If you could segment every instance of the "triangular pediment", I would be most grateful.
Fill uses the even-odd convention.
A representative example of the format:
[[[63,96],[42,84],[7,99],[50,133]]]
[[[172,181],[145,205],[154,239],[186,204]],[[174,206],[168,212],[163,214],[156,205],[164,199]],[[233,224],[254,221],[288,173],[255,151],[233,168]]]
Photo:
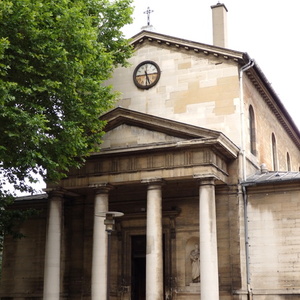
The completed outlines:
[[[186,146],[190,146],[194,147],[198,146],[202,147],[206,145],[214,145],[214,147],[224,153],[228,152],[231,158],[236,157],[237,147],[221,133],[216,131],[179,122],[119,107],[103,115],[101,119],[106,121],[107,123],[104,129],[105,133],[101,147],[100,153],[105,153],[117,151],[140,151],[160,149],[168,147]]]
[[[196,54],[202,53],[206,55],[211,55],[215,58],[224,58],[227,60],[232,60],[236,62],[243,63],[245,59],[246,53],[216,46],[197,42],[179,38],[171,36],[150,31],[146,31],[144,30],[137,34],[131,38],[131,43],[135,48],[142,47],[148,44],[156,45],[157,47],[161,47],[166,46],[170,49],[177,50],[183,49],[187,51],[192,51]]]
[[[106,121],[107,123],[104,129],[105,132],[108,133],[119,126],[124,124],[145,129],[151,131],[159,132],[167,135],[186,140],[196,138],[202,138],[217,137],[220,133],[216,131],[175,121],[140,112],[127,109],[120,107],[118,107],[103,115],[101,119]]]
[[[131,125],[124,123],[112,129],[106,133],[103,139],[103,143],[101,145],[101,149],[108,149],[127,148],[140,147],[154,145],[159,145],[178,142],[185,141],[185,139],[170,135],[165,133],[136,126]]]

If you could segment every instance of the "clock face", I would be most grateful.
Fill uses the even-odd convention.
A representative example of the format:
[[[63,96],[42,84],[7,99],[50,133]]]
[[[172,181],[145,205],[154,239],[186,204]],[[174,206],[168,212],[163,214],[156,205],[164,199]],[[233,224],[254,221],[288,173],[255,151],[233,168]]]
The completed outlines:
[[[159,80],[160,76],[160,71],[159,66],[155,63],[151,61],[144,61],[137,66],[134,72],[133,77],[134,82],[137,87],[143,89],[148,89],[156,85]]]

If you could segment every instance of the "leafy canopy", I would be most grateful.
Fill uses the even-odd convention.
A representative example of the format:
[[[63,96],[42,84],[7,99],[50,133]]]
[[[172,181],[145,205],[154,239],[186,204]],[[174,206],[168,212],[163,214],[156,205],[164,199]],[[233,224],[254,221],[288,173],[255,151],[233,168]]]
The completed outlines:
[[[78,167],[101,140],[104,124],[98,117],[111,107],[117,95],[103,82],[110,77],[115,66],[119,64],[125,65],[133,50],[120,29],[126,24],[130,23],[132,11],[131,0],[16,0],[0,0],[0,155],[2,180],[10,182],[23,191],[31,191],[31,184],[39,173],[45,180],[57,181],[72,167]],[[3,188],[2,181],[0,197],[10,193]]]
[[[104,123],[99,120],[99,116],[111,107],[117,95],[104,82],[110,77],[115,66],[119,64],[125,65],[132,51],[120,28],[131,22],[132,6],[129,0],[0,0],[0,254],[4,233],[18,238],[23,235],[15,230],[16,225],[31,215],[31,209],[24,212],[5,209],[13,200],[14,193],[4,186],[8,181],[16,190],[33,192],[32,185],[39,174],[46,181],[56,181],[62,178],[71,167],[77,167],[84,162],[85,157],[101,143]]]

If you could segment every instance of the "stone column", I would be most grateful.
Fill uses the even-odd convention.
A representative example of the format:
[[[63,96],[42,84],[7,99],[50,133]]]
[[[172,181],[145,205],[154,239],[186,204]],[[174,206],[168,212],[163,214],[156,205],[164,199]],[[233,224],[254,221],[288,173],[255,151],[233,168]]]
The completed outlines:
[[[63,193],[59,191],[54,191],[49,194],[49,203],[47,231],[46,235],[45,256],[44,275],[44,279],[43,300],[60,300],[60,287],[61,255],[61,246],[62,224],[63,202]]]
[[[152,180],[143,181],[148,183],[147,198],[147,219],[146,242],[146,300],[159,300],[163,299],[163,258],[162,235],[162,181],[156,179]]]
[[[106,290],[107,292],[107,234],[105,230],[104,219],[106,218],[97,216],[95,215],[101,212],[108,212],[108,201],[109,191],[111,188],[111,186],[104,184],[95,186],[96,190],[94,205],[94,216],[93,239],[92,266],[91,293],[91,299],[94,300],[107,299]]]
[[[200,266],[201,288],[201,300],[218,300],[219,298],[218,264],[217,237],[216,226],[216,217],[215,194],[215,188],[214,177],[200,180],[199,197],[199,208],[200,244]]]

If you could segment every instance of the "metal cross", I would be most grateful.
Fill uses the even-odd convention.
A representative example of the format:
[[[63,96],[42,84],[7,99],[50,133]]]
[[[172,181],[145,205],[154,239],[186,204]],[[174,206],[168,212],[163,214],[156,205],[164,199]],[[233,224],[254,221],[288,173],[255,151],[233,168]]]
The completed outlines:
[[[147,26],[150,26],[150,14],[155,11],[151,10],[150,10],[149,6],[146,11],[145,10],[144,14],[147,14]]]

